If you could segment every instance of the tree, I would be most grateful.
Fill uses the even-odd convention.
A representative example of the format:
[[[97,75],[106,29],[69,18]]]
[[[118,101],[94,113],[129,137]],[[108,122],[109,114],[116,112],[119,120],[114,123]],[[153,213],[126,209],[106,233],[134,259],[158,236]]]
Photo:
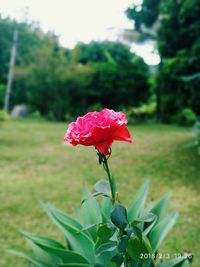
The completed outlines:
[[[12,44],[13,38],[13,33],[16,29],[18,32],[18,37],[17,52],[16,63],[15,65],[18,70],[17,75],[19,74],[19,70],[20,68],[26,71],[27,67],[34,61],[35,57],[35,51],[39,49],[44,45],[53,47],[59,44],[56,36],[50,33],[44,34],[35,24],[19,23],[8,18],[0,18],[0,63],[1,61],[0,68],[0,83],[5,85],[7,81],[8,67],[9,69],[10,52]],[[23,82],[15,74],[15,79],[13,87],[13,95],[11,95],[11,107],[18,103],[22,100],[25,102],[27,101],[25,95]],[[21,69],[21,73],[23,72]]]
[[[5,85],[6,79],[6,74],[7,62],[9,58],[9,51],[12,39],[11,34],[15,28],[18,29],[19,35],[18,51],[15,70],[13,89],[13,93],[11,99],[11,106],[22,103],[29,105],[33,111],[38,111],[44,116],[58,120],[63,120],[67,117],[75,117],[97,107],[106,107],[118,109],[122,106],[136,106],[147,100],[149,95],[148,74],[148,68],[142,59],[131,53],[129,48],[121,43],[111,42],[92,42],[88,44],[79,43],[74,49],[70,50],[60,46],[56,37],[52,34],[45,34],[38,28],[31,24],[18,23],[9,19],[0,19],[0,28],[4,29],[8,33],[4,35],[0,33],[0,42],[2,63],[0,71],[1,83]]]
[[[104,43],[93,42],[89,45],[81,44],[77,45],[71,52],[67,59],[62,49],[56,56],[56,58],[52,57],[51,50],[44,49],[45,51],[40,50],[37,56],[41,64],[34,65],[30,71],[30,75],[27,79],[27,86],[30,92],[28,98],[30,104],[31,102],[32,107],[38,110],[44,115],[49,116],[49,114],[54,118],[58,120],[63,120],[67,114],[74,117],[83,114],[97,106],[118,109],[122,106],[137,105],[148,98],[149,87],[148,86],[148,69],[143,60],[133,55],[128,48],[122,45],[108,42]],[[49,77],[49,72],[52,75]]]
[[[93,65],[94,70],[93,81],[91,86],[96,92],[90,99],[89,103],[95,102],[99,103],[103,106],[110,108],[118,109],[122,106],[137,106],[148,99],[149,94],[148,75],[149,75],[148,68],[142,59],[131,53],[129,47],[126,46],[120,43],[110,42],[92,42],[88,45],[80,44],[75,48],[78,50],[77,56],[77,60],[83,64]]]
[[[198,87],[200,76],[200,71],[199,67],[200,63],[199,52],[199,45],[200,41],[199,37],[200,31],[200,2],[197,0],[169,0],[157,1],[145,0],[137,13],[136,7],[135,7],[127,11],[128,17],[135,21],[136,29],[137,30],[144,34],[141,29],[144,24],[146,28],[153,29],[157,25],[155,37],[160,55],[162,60],[157,75],[156,90],[159,102],[159,111],[161,119],[168,122],[173,121],[174,117],[178,113],[184,108],[190,108],[198,114],[200,114],[200,106],[196,103],[200,101],[200,96]]]

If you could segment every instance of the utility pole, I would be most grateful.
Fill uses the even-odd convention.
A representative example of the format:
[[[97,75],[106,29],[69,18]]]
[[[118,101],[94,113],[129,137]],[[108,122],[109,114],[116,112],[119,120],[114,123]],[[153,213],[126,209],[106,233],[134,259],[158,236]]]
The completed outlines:
[[[12,85],[14,69],[16,56],[17,48],[18,35],[18,31],[16,30],[15,29],[13,36],[13,44],[12,44],[10,60],[9,69],[8,77],[6,91],[5,95],[4,108],[4,109],[7,113],[9,110],[10,97],[12,89]]]

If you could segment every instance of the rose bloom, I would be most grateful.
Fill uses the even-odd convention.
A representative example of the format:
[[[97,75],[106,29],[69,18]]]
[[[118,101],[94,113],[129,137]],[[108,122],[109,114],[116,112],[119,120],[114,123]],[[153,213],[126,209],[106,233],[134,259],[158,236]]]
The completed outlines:
[[[110,154],[109,150],[114,140],[115,141],[119,141],[132,142],[130,134],[126,126],[128,122],[125,114],[121,112],[116,112],[112,110],[106,109],[101,110],[103,111],[97,112],[90,112],[86,114],[86,115],[82,117],[78,117],[76,121],[70,123],[68,127],[67,132],[64,137],[64,140],[75,146],[79,144],[86,146],[93,146],[103,154],[108,155]]]

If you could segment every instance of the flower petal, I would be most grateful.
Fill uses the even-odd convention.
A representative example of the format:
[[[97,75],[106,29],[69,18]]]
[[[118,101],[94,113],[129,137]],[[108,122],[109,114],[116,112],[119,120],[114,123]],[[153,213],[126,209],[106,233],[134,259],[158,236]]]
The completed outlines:
[[[98,149],[101,153],[105,155],[109,155],[110,153],[110,151],[109,150],[113,142],[113,140],[107,140],[107,141],[100,143],[96,144],[96,149]]]
[[[122,141],[130,142],[131,143],[132,141],[131,136],[129,130],[125,127],[121,127],[119,128],[114,132],[112,136],[113,136],[113,140]]]

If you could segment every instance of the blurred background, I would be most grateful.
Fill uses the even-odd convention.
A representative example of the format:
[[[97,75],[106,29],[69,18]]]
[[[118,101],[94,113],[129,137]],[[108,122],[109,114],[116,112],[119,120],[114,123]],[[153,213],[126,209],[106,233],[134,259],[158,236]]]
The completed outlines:
[[[134,193],[147,175],[152,177],[152,188],[150,199],[156,198],[168,190],[174,189],[173,207],[179,211],[181,215],[177,226],[163,247],[163,252],[177,252],[189,250],[195,254],[194,266],[198,267],[200,260],[198,248],[200,240],[199,216],[200,190],[200,167],[199,163],[200,143],[200,0],[194,0],[56,0],[47,1],[31,0],[0,0],[0,179],[1,183],[0,198],[1,225],[0,236],[2,243],[0,265],[8,267],[19,266],[28,266],[23,261],[16,259],[5,252],[8,248],[17,248],[25,245],[17,231],[18,227],[37,233],[60,237],[43,214],[36,199],[48,200],[72,213],[74,204],[80,200],[79,194],[83,183],[91,185],[103,174],[97,167],[93,149],[64,147],[62,142],[67,122],[73,120],[89,111],[100,110],[104,107],[127,113],[129,121],[129,127],[135,141],[131,146],[121,143],[114,145],[112,169],[117,173],[125,203]]]
[[[200,42],[199,38],[200,28],[200,21],[199,17],[200,5],[198,0],[186,1],[163,1],[155,0],[135,1],[127,0],[94,1],[90,0],[78,1],[53,1],[46,6],[46,2],[23,0],[14,1],[10,0],[5,1],[1,0],[0,35],[0,107],[5,107],[6,88],[8,84],[9,63],[11,59],[11,50],[14,43],[14,31],[16,35],[16,52],[14,66],[14,72],[11,78],[9,101],[6,110],[11,111],[18,105],[25,105],[31,113],[35,112],[50,119],[59,121],[69,119],[83,114],[89,110],[99,109],[105,107],[119,110],[124,109],[138,119],[156,118],[166,123],[192,124],[200,112],[200,92],[199,88],[200,72]]]

